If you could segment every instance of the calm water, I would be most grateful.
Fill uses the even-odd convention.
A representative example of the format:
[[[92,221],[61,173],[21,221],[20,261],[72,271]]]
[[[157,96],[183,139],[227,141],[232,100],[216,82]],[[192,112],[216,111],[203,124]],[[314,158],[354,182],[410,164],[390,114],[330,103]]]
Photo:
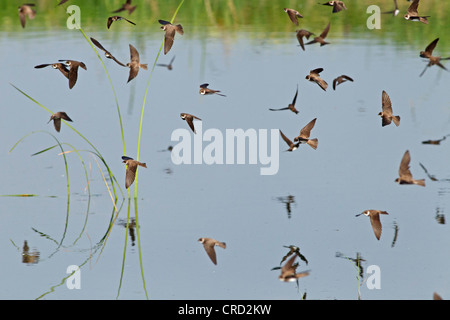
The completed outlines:
[[[0,127],[2,176],[1,195],[36,194],[36,197],[0,197],[1,227],[0,244],[3,278],[0,295],[3,299],[219,299],[300,299],[306,291],[306,299],[358,299],[358,272],[350,260],[336,257],[337,252],[354,259],[359,251],[365,272],[371,264],[381,268],[381,288],[369,290],[365,283],[361,286],[361,299],[431,299],[433,291],[450,298],[448,218],[450,195],[449,142],[445,140],[439,145],[424,145],[422,141],[450,135],[450,74],[434,66],[418,77],[426,64],[418,55],[435,37],[442,37],[434,53],[449,57],[449,41],[440,33],[405,45],[394,40],[398,35],[380,37],[377,31],[366,30],[353,34],[330,30],[328,47],[308,46],[303,53],[297,45],[294,25],[285,17],[286,30],[267,31],[250,24],[229,32],[221,26],[204,28],[177,18],[185,30],[185,36],[176,35],[173,49],[157,63],[168,63],[175,54],[173,71],[157,66],[152,75],[144,113],[140,158],[149,168],[139,169],[137,206],[139,231],[132,240],[125,227],[128,214],[131,222],[135,215],[135,204],[124,190],[123,148],[116,106],[110,84],[97,57],[80,32],[64,29],[49,31],[33,28],[31,20],[23,31],[17,18],[15,32],[0,32],[2,67],[0,78],[3,114]],[[189,127],[178,115],[183,111],[201,117],[203,132],[209,129],[280,129],[292,139],[313,117],[318,119],[310,136],[319,138],[318,150],[303,145],[293,153],[283,152],[288,147],[279,139],[279,172],[273,176],[260,176],[260,165],[174,165],[169,152],[160,152],[177,143],[170,140],[174,129]],[[138,49],[142,63],[149,63],[150,71],[140,70],[136,79],[127,84],[128,70],[101,56],[112,79],[120,107],[128,156],[136,157],[141,108],[151,69],[164,36],[157,23],[142,29],[117,21],[113,32],[103,27],[83,27],[87,35],[96,38],[122,62],[129,62],[129,42]],[[71,124],[97,147],[121,186],[116,212],[102,175],[108,172],[86,151],[93,149],[65,124],[59,134],[47,122],[51,115],[12,87],[11,83],[51,110],[64,111],[75,121]],[[299,271],[312,271],[297,284],[279,282],[277,268],[289,245],[297,245],[309,263],[300,262]],[[55,69],[33,69],[35,65],[55,62],[59,59],[83,60],[88,71],[80,69],[77,85],[69,91],[66,79]],[[426,188],[394,184],[401,158],[407,149],[411,154],[411,170],[414,178],[426,178]],[[401,125],[382,127],[380,118],[382,89],[391,96],[394,113],[401,116]],[[65,165],[59,147],[35,156],[31,155],[55,144],[54,134],[66,150],[79,149],[90,181],[88,191],[84,168],[75,152],[66,154],[69,169],[70,195],[68,199]],[[380,241],[375,240],[368,217],[354,217],[365,209],[387,210],[389,215],[380,217],[384,229]],[[206,236],[228,243],[226,249],[217,248],[218,266],[213,265],[197,239]],[[81,289],[69,290],[65,282],[69,265],[81,265]],[[330,85],[326,92],[304,79],[309,70],[323,66],[322,76]],[[198,95],[199,84],[207,82],[228,97]],[[272,112],[267,109],[285,107],[291,102],[298,84],[299,92],[297,101],[298,115],[288,111]],[[345,73],[356,81],[342,84],[333,92],[332,80]],[[319,22],[307,27],[318,35],[326,24]],[[442,181],[431,181],[420,164]],[[8,152],[20,138],[34,131],[12,151]],[[290,214],[283,202],[293,195]],[[411,23],[413,30],[432,27]],[[397,16],[396,25],[410,23]],[[27,256],[23,254],[24,240],[29,247]],[[110,234],[107,228],[114,218]]]

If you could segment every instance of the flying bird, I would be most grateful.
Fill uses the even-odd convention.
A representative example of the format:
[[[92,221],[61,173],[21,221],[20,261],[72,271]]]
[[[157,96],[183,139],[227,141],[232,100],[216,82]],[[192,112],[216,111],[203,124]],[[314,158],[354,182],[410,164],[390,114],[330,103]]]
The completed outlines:
[[[299,272],[298,274],[296,270],[298,266],[298,263],[293,264],[298,255],[294,255],[282,266],[281,270],[281,274],[279,276],[279,280],[281,281],[288,282],[292,282],[297,280],[298,279],[309,275],[309,271]]]
[[[194,133],[194,134],[196,133],[195,128],[193,123],[193,119],[196,119],[201,121],[201,119],[193,115],[185,113],[180,113],[180,117],[187,122],[189,126]]]
[[[293,9],[286,8],[282,9],[287,13],[291,21],[296,25],[299,25],[298,18],[303,18],[303,16],[297,11]]]
[[[408,150],[404,153],[404,155],[401,161],[399,169],[399,177],[394,181],[400,184],[414,184],[425,187],[425,180],[423,179],[417,180],[413,179],[413,177],[410,171],[410,166],[409,168],[410,160],[410,154]]]
[[[217,261],[216,254],[214,247],[218,246],[224,249],[226,248],[226,244],[225,242],[221,242],[211,238],[200,238],[199,237],[198,242],[202,243],[205,250],[212,262],[216,265],[217,265]]]
[[[175,56],[173,56],[169,63],[170,64],[156,64],[157,66],[166,67],[167,67],[168,70],[172,70],[173,68],[173,62],[175,58]]]
[[[305,50],[303,38],[304,37],[306,37],[306,39],[309,39],[311,35],[313,35],[315,34],[311,32],[304,29],[299,29],[301,30],[296,30],[296,36],[300,46],[304,52]]]
[[[101,50],[104,51],[105,55],[106,58],[114,60],[116,63],[124,67],[128,67],[127,66],[119,61],[107,50],[95,39],[91,37],[91,41]]]
[[[51,64],[43,64],[35,66],[34,68],[40,69],[48,66],[52,66],[53,69],[58,69],[68,80],[69,78],[69,70],[65,64],[61,63],[55,63]]]
[[[28,17],[30,19],[34,19],[36,14],[36,11],[31,8],[35,6],[35,4],[24,4],[18,7],[18,12],[20,21],[23,28],[25,28],[26,21],[26,17]]]
[[[311,70],[309,75],[306,76],[306,80],[317,83],[325,92],[326,90],[328,85],[325,80],[322,79],[319,74],[323,71],[323,68],[316,68],[318,69]]]
[[[419,21],[425,24],[428,24],[428,20],[427,18],[431,16],[419,16],[418,11],[419,0],[414,0],[409,7],[408,10],[407,14],[403,15],[406,20],[413,21]]]
[[[296,114],[300,113],[299,112],[295,107],[296,100],[298,95],[298,86],[297,84],[297,89],[294,97],[292,103],[288,105],[288,107],[277,109],[270,109],[269,107],[269,110],[273,111],[290,110]]]
[[[143,166],[141,167],[147,168],[147,167],[146,163],[142,163],[132,158],[126,156],[122,156],[122,162],[126,164],[127,168],[126,169],[125,185],[126,189],[128,189],[130,185],[134,182],[137,169],[138,166]]]
[[[341,11],[343,10],[347,10],[347,9],[344,2],[343,1],[339,1],[333,0],[334,1],[329,1],[325,3],[323,3],[323,5],[332,6],[333,8],[332,13],[336,13]]]
[[[225,96],[224,94],[220,94],[221,91],[217,90],[210,89],[208,88],[209,84],[207,83],[203,83],[205,84],[201,84],[200,87],[199,93],[202,95],[216,94],[222,96],[226,97]]]
[[[61,111],[54,114],[53,113],[48,122],[48,123],[53,120],[54,126],[56,131],[59,132],[60,132],[61,126],[61,119],[67,121],[73,122],[70,118],[66,113]]]
[[[141,64],[140,61],[139,54],[135,47],[130,44],[129,43],[130,53],[130,62],[125,65],[130,68],[129,77],[127,83],[129,82],[137,76],[140,68],[147,70],[148,68],[147,64]]]
[[[382,94],[382,111],[378,114],[382,119],[382,125],[383,127],[390,124],[392,121],[397,126],[399,126],[400,122],[400,116],[394,116],[393,113],[392,108],[392,104],[389,96],[383,89]]]
[[[382,226],[380,220],[380,214],[384,214],[388,215],[388,212],[384,211],[376,210],[366,210],[361,213],[356,215],[357,216],[364,215],[369,217],[372,227],[373,230],[376,238],[379,240],[382,232]]]
[[[446,67],[439,61],[444,60],[449,60],[450,58],[450,57],[444,58],[442,58],[438,56],[433,56],[432,53],[436,46],[439,40],[439,38],[437,38],[431,42],[426,48],[425,51],[421,51],[420,53],[420,57],[428,59],[429,61],[425,68],[420,75],[421,76],[424,74],[428,67],[430,67],[434,65],[436,65],[443,69],[447,71]]]
[[[132,6],[131,2],[133,1],[131,0],[126,0],[126,3],[122,5],[122,7],[112,12],[112,13],[116,13],[127,10],[129,14],[132,14],[134,10],[135,10],[137,6]]]
[[[173,45],[174,42],[175,32],[177,32],[181,35],[185,34],[184,33],[183,26],[182,28],[181,24],[174,25],[167,21],[163,20],[158,20],[161,25],[163,26],[159,27],[165,32],[164,47],[164,54],[167,54],[170,50]]]
[[[336,86],[344,82],[349,81],[353,82],[353,79],[350,77],[346,75],[341,75],[333,80],[333,90],[336,90]]]
[[[327,26],[319,36],[315,37],[314,38],[314,39],[306,43],[306,45],[308,45],[316,43],[320,43],[320,46],[323,46],[329,44],[329,42],[326,42],[325,39],[326,38],[328,33],[330,29],[330,22]]]
[[[299,136],[295,137],[293,141],[298,142],[301,144],[305,144],[305,143],[312,147],[313,149],[317,149],[318,144],[318,140],[317,138],[311,139],[309,139],[310,135],[310,132],[313,128],[315,124],[317,118],[315,118],[312,120],[305,126],[301,129]]]
[[[110,16],[112,17],[108,17],[107,24],[107,28],[109,29],[112,23],[116,21],[123,20],[124,20],[130,23],[131,24],[135,25],[137,24],[123,17],[119,16]]]
[[[74,60],[59,60],[60,62],[64,62],[69,68],[68,78],[69,80],[69,89],[72,89],[75,85],[77,81],[78,75],[78,68],[80,67],[84,69],[84,70],[88,70],[87,69],[86,65],[82,62]]]

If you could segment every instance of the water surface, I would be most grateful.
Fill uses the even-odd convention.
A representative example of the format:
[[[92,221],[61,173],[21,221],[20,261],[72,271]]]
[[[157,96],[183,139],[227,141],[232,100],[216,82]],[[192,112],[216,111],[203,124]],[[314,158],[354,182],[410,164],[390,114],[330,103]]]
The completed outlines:
[[[0,296],[5,299],[300,299],[306,291],[306,299],[358,299],[358,271],[350,260],[336,257],[337,252],[354,259],[360,252],[365,270],[372,264],[381,269],[381,289],[368,289],[365,283],[361,287],[361,299],[430,299],[435,291],[445,297],[450,296],[448,271],[450,262],[444,245],[450,241],[446,220],[449,203],[449,148],[445,139],[440,145],[425,145],[420,142],[450,134],[449,73],[434,66],[418,77],[426,64],[418,55],[435,37],[441,39],[434,53],[448,57],[450,42],[445,37],[446,20],[439,18],[448,6],[439,12],[434,4],[422,3],[420,9],[436,18],[427,25],[407,22],[401,17],[383,17],[382,30],[368,30],[365,25],[367,5],[347,3],[350,10],[337,14],[310,1],[302,4],[305,17],[300,26],[318,33],[332,20],[328,47],[308,46],[303,53],[297,45],[295,29],[281,8],[296,6],[288,0],[273,8],[273,2],[228,1],[226,8],[207,2],[185,2],[175,22],[183,24],[185,35],[177,35],[170,54],[159,56],[158,63],[168,63],[175,54],[174,70],[156,67],[151,77],[143,121],[140,158],[149,167],[138,171],[138,196],[135,203],[133,184],[130,203],[123,185],[125,170],[120,158],[124,154],[117,110],[110,84],[97,56],[79,31],[66,29],[64,10],[43,1],[42,15],[21,28],[14,8],[8,5],[0,36],[4,64],[0,77],[0,91],[4,99],[1,126],[2,195],[33,194],[37,197],[0,197],[2,229],[0,241],[5,276]],[[116,92],[122,117],[127,155],[136,156],[142,103],[153,65],[163,38],[157,18],[169,19],[179,3],[144,2],[129,18],[137,21],[137,27],[118,21],[108,31],[100,14],[120,6],[120,1],[90,8],[82,1],[76,2],[86,14],[82,27],[87,36],[96,38],[122,62],[129,62],[129,42],[138,49],[142,61],[151,67],[127,85],[128,71],[102,56]],[[260,176],[260,165],[173,165],[169,152],[160,152],[177,143],[170,140],[173,131],[188,125],[178,117],[181,111],[202,117],[203,133],[208,129],[280,129],[293,138],[308,121],[318,118],[311,135],[320,139],[317,151],[303,145],[291,154],[279,139],[279,172],[273,176]],[[101,153],[121,187],[115,207],[110,196],[111,184],[104,166],[85,150],[93,149],[65,124],[59,134],[47,122],[51,115],[12,87],[11,83],[54,112],[65,110],[73,120],[73,124]],[[297,284],[278,281],[279,271],[272,271],[287,252],[286,245],[297,245],[309,263],[300,262],[299,271],[312,271]],[[56,62],[59,58],[84,61],[88,70],[80,70],[77,85],[70,91],[64,77],[52,68],[36,70],[34,65]],[[395,185],[401,158],[407,149],[411,154],[411,170],[415,178],[426,178],[427,187]],[[381,90],[389,93],[395,114],[401,115],[401,126],[381,127]],[[365,209],[387,210],[390,215],[382,217],[383,231],[380,241],[375,240],[368,217],[354,217]],[[217,248],[218,266],[212,265],[197,238],[205,236],[227,242],[227,249]],[[74,152],[66,154],[71,188],[68,196],[65,166],[59,147],[38,155],[31,155],[56,144],[53,134],[66,150],[79,149],[89,178],[89,190],[83,164]],[[65,281],[69,265],[81,265],[81,290],[68,290]],[[324,67],[322,77],[331,85],[326,92],[304,79],[310,69]],[[198,86],[205,81],[228,96],[199,96]],[[298,84],[297,107],[301,113],[271,112],[267,108],[282,108],[291,102]],[[332,80],[343,73],[355,79],[332,91]],[[137,215],[138,229],[132,238],[124,226]],[[430,181],[420,164],[442,181]],[[282,201],[292,195],[291,213]],[[10,152],[13,145],[28,133],[35,131]],[[378,1],[380,5],[390,7],[390,1]],[[24,240],[30,249],[23,255]]]

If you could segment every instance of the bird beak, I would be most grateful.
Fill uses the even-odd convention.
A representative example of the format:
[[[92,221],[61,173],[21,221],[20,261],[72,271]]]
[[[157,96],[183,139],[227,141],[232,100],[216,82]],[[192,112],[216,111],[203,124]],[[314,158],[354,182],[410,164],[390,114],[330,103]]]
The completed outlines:
[[[361,213],[356,215],[354,216],[357,217],[363,214],[364,213]]]

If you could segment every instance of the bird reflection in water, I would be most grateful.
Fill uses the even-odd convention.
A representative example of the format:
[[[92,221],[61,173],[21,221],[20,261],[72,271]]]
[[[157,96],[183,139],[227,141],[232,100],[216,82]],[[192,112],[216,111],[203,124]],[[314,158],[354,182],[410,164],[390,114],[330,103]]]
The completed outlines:
[[[131,218],[129,221],[128,225],[128,229],[131,241],[131,245],[134,246],[135,244],[135,233],[136,225],[135,218]],[[127,228],[127,220],[123,219],[121,219],[118,221],[118,225],[122,226],[126,228]]]
[[[291,217],[291,204],[295,204],[295,197],[292,195],[287,195],[289,196],[281,197],[277,197],[276,200],[281,203],[285,204],[287,213],[289,220]]]
[[[24,242],[22,254],[22,263],[31,264],[37,264],[39,261],[40,253],[34,249],[33,248],[31,252],[26,239]]]
[[[445,216],[442,212],[441,214],[441,210],[438,206],[438,208],[436,208],[436,212],[435,219],[438,223],[439,224],[445,224]]]
[[[356,253],[356,258],[352,258],[348,257],[342,253],[340,252],[336,252],[336,257],[344,258],[353,262],[359,270],[359,276],[362,280],[364,277],[364,269],[361,263],[367,261],[361,257],[360,251]]]
[[[422,144],[439,145],[440,145],[441,142],[445,140],[447,136],[449,136],[450,135],[446,135],[445,137],[444,135],[441,139],[431,140],[432,139],[428,140],[422,141]]]
[[[394,237],[391,244],[391,247],[394,247],[396,243],[398,237],[398,233],[399,229],[398,224],[394,221],[393,225],[394,231]]]
[[[280,266],[275,267],[270,270],[280,270],[281,268],[281,273],[279,277],[280,281],[289,282],[296,281],[297,289],[299,289],[298,279],[305,276],[309,275],[309,271],[306,271],[298,273],[297,274],[296,270],[299,265],[299,262],[294,263],[295,259],[298,257],[308,265],[308,261],[304,255],[300,253],[300,248],[293,245],[283,246],[285,248],[290,248],[287,254],[283,256],[280,262]],[[302,299],[306,299],[306,292],[302,295]],[[284,261],[290,257],[290,259],[282,266],[281,266]]]

